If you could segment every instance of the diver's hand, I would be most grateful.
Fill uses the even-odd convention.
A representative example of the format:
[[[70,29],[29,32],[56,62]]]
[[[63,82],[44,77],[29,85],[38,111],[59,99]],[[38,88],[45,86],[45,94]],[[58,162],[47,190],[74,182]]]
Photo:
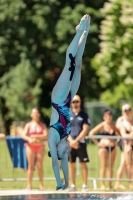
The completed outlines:
[[[64,190],[64,185],[60,185],[58,186],[57,184],[56,190],[60,190],[60,189]]]
[[[66,181],[65,184],[62,186],[64,186],[64,190],[68,188],[69,185]]]

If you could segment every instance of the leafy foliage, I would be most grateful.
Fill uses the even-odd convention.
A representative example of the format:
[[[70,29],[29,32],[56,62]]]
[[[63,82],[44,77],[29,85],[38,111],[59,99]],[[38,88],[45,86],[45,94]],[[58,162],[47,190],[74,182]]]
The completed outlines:
[[[9,120],[18,120],[28,119],[29,110],[35,105],[39,107],[43,114],[46,110],[50,114],[51,100],[51,92],[64,66],[65,60],[65,52],[75,33],[74,27],[78,24],[80,19],[83,14],[88,13],[91,15],[92,19],[90,34],[87,43],[83,61],[82,79],[79,93],[84,100],[85,97],[90,98],[98,98],[101,88],[98,83],[97,76],[94,69],[91,66],[90,59],[100,50],[98,45],[99,41],[98,35],[99,33],[99,25],[102,18],[99,9],[102,7],[105,0],[94,1],[86,0],[65,1],[53,0],[8,0],[1,0],[0,3],[0,50],[0,88],[1,92],[0,95],[2,115],[5,122]]]
[[[13,119],[19,120],[21,115],[21,120],[25,120],[25,117],[28,117],[32,108],[32,107],[36,107],[37,104],[38,106],[38,96],[40,95],[41,91],[39,87],[40,87],[41,83],[41,79],[37,79],[36,84],[32,81],[35,80],[36,74],[34,68],[30,67],[30,62],[27,60],[23,59],[20,64],[17,65],[13,68],[1,78],[0,83],[2,86],[1,91],[1,95],[5,100],[6,98],[6,106],[11,110],[8,114],[9,117]]]
[[[110,2],[106,3],[103,9],[102,8],[102,12],[106,18],[102,21],[101,28],[101,33],[100,37],[102,41],[101,40],[100,47],[100,53],[98,53],[93,61],[93,65],[95,68],[99,77],[100,84],[105,89],[101,96],[101,99],[107,101],[111,105],[118,108],[123,101],[127,101],[132,102],[133,79],[133,55],[132,57],[133,51],[132,45],[133,39],[133,1],[131,0],[128,1],[124,0],[110,0]]]

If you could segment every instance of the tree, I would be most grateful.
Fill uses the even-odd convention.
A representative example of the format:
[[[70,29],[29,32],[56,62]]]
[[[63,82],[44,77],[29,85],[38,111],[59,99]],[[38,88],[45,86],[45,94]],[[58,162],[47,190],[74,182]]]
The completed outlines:
[[[10,111],[8,114],[9,118],[16,119],[14,120],[19,120],[21,115],[21,120],[25,120],[25,118],[29,117],[30,112],[32,108],[37,106],[38,104],[39,96],[41,92],[41,89],[39,88],[41,84],[41,79],[37,78],[35,70],[30,66],[30,62],[24,58],[23,58],[20,64],[17,65],[1,78],[0,83],[1,84],[2,84],[1,90],[1,94],[0,94],[2,98],[6,99],[6,107],[10,109]]]
[[[65,58],[65,52],[69,44],[73,37],[75,32],[74,28],[79,22],[82,15],[89,12],[92,16],[92,22],[90,34],[84,56],[81,87],[80,88],[79,93],[84,100],[85,97],[95,98],[97,97],[101,89],[97,81],[97,77],[95,73],[95,69],[92,69],[90,62],[91,59],[99,49],[98,45],[99,41],[98,37],[99,31],[98,27],[102,18],[99,9],[102,7],[105,0],[94,0],[93,2],[89,0],[62,1],[56,0],[13,0],[15,1],[7,0],[0,0],[0,44],[1,48],[0,53],[0,77],[2,77],[0,84],[1,93],[0,96],[2,116],[5,122],[18,119],[27,119],[29,110],[35,104],[40,108],[42,112],[49,112],[51,105],[51,92],[61,71],[64,66]],[[24,97],[29,94],[33,98],[32,100]],[[29,80],[27,76],[26,71],[28,72]],[[10,91],[14,92],[12,96]],[[24,61],[27,64],[23,64]],[[23,102],[20,102],[22,98]]]
[[[107,103],[114,106],[118,108],[121,102],[125,101],[132,102],[133,78],[133,50],[132,46],[133,36],[133,23],[132,19],[133,7],[133,1],[131,0],[128,1],[124,0],[110,0],[110,2],[106,3],[102,11],[104,15],[105,19],[101,22],[101,32],[100,36],[101,40],[100,47],[100,52],[95,57],[92,64],[97,71],[97,75],[99,76],[99,81],[104,90],[104,91],[101,95],[101,99],[107,101]]]

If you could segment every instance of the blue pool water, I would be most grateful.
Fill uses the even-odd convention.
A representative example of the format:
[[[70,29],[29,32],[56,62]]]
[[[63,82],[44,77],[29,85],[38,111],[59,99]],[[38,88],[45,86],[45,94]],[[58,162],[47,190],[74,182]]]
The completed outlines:
[[[130,193],[120,194],[74,194],[70,193],[72,194],[33,194],[27,195],[5,196],[0,196],[0,200],[54,200],[84,200],[82,199],[91,200],[133,200],[133,195],[129,194]]]

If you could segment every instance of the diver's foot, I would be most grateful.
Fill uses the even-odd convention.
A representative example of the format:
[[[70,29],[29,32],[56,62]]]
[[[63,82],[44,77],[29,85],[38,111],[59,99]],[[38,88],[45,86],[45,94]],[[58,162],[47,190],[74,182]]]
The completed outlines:
[[[76,27],[76,31],[80,30],[84,31],[86,26],[87,18],[87,14],[85,15],[81,18],[80,22]]]
[[[69,185],[67,184],[69,183],[65,183],[64,185],[63,183],[64,190],[67,189]]]
[[[67,184],[62,185],[64,186],[64,190],[68,188],[68,184]]]
[[[89,31],[91,18],[88,14],[87,16],[87,20],[85,30],[86,33],[90,32]]]

